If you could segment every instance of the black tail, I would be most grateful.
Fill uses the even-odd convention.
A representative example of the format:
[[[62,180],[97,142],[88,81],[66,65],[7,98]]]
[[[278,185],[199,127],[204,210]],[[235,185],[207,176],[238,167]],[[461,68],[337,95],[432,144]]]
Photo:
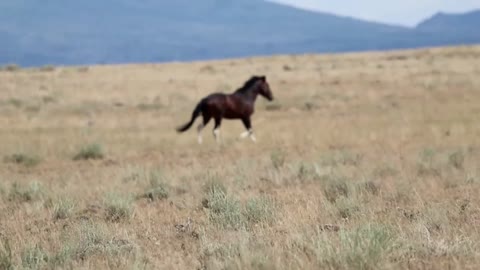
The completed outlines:
[[[184,132],[188,130],[193,124],[195,120],[200,114],[202,110],[202,106],[203,102],[200,102],[196,107],[193,112],[192,115],[190,122],[187,123],[182,126],[181,126],[176,129],[178,133],[179,132]]]

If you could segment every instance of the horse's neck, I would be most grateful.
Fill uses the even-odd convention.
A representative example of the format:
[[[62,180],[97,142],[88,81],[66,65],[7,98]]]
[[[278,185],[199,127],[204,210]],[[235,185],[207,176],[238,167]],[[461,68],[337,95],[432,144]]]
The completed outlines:
[[[258,96],[258,91],[252,88],[253,89],[249,89],[243,92],[239,92],[238,94],[243,98],[243,100],[254,103],[256,100]]]

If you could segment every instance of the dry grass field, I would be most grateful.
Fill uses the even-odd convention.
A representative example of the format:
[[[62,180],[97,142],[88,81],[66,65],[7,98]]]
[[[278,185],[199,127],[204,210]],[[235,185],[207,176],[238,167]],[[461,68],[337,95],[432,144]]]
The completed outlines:
[[[8,68],[0,73],[0,269],[480,269],[480,46],[357,54],[282,56],[208,62],[24,69]],[[238,137],[244,130],[241,121],[224,121],[221,129],[222,145],[216,145],[212,134],[213,122],[204,130],[204,145],[197,145],[195,128],[178,135],[174,129],[189,120],[192,110],[200,98],[213,91],[232,92],[253,74],[266,75],[276,99],[271,103],[259,97],[252,123],[258,143]]]

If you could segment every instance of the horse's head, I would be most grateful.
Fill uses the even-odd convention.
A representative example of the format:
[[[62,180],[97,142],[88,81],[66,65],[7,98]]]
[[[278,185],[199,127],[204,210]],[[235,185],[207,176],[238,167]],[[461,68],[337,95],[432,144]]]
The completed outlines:
[[[263,96],[270,101],[271,101],[274,99],[268,82],[267,81],[266,76],[261,76],[259,77],[257,82],[259,94]]]

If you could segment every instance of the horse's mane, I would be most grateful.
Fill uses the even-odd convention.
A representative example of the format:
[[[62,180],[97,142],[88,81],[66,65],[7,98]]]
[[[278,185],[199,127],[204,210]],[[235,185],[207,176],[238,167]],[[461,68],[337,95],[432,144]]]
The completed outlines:
[[[235,92],[240,92],[242,93],[248,91],[257,81],[261,79],[261,77],[257,76],[253,76],[248,80],[246,81],[242,87],[238,88]]]

